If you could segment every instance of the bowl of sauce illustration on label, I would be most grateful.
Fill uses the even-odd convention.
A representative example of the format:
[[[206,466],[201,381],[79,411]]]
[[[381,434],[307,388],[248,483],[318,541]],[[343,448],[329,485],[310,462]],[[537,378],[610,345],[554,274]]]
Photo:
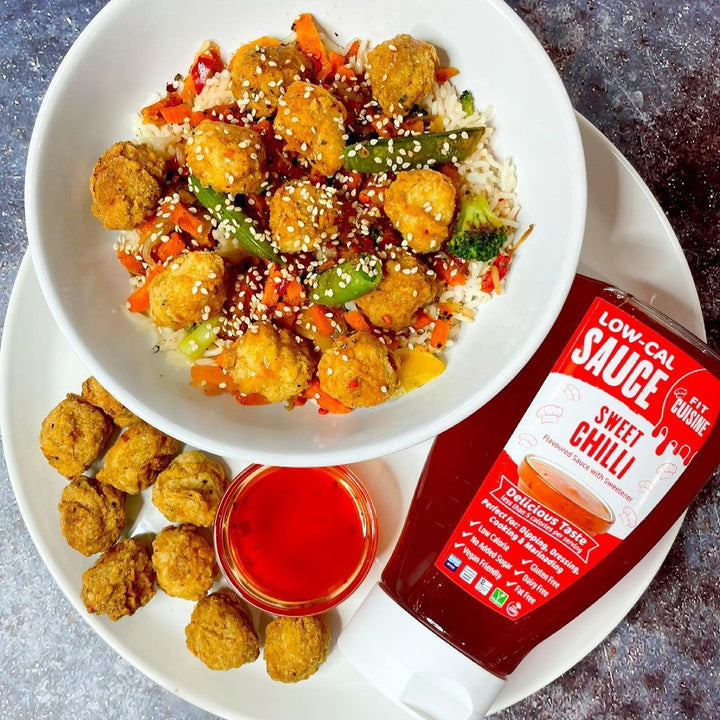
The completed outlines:
[[[615,521],[615,514],[600,498],[558,466],[538,456],[527,455],[518,466],[519,489],[592,536],[607,532]]]

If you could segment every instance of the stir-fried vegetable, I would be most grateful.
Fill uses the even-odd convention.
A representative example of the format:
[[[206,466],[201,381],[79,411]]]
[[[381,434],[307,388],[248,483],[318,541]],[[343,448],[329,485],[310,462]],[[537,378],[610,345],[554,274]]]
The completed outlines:
[[[308,13],[303,13],[295,21],[292,29],[296,32],[298,46],[301,52],[311,61],[318,80],[323,81],[329,76],[332,71],[332,64],[328,57],[328,55],[316,26],[312,15]]]
[[[352,259],[344,261],[333,267],[321,273],[316,277],[310,297],[313,302],[320,305],[335,306],[354,300],[376,288],[382,279],[382,272],[381,261],[375,256],[363,253]]]
[[[467,260],[489,261],[496,257],[507,241],[507,230],[504,224],[491,210],[485,197],[481,195],[474,196],[464,196],[461,201],[459,213],[452,236],[447,244],[448,251],[457,257]]]
[[[412,349],[397,349],[394,354],[398,364],[398,380],[403,391],[408,392],[417,388],[436,378],[445,371],[445,363],[435,355],[420,346]]]
[[[177,349],[193,360],[200,359],[216,338],[216,330],[219,325],[219,317],[214,317],[205,322],[198,323],[178,342]]]
[[[158,260],[163,263],[170,259],[179,255],[185,250],[186,245],[182,237],[177,233],[172,232],[168,237],[167,241],[158,243],[156,252]]]
[[[377,173],[389,170],[395,171],[451,162],[455,163],[466,159],[477,146],[485,131],[484,127],[465,129],[392,138],[374,139],[346,146],[344,150],[344,163],[347,170],[364,173]]]
[[[235,205],[233,197],[219,192],[209,187],[202,185],[192,174],[188,181],[189,188],[198,200],[218,222],[224,224],[225,229],[234,237],[245,250],[259,257],[279,263],[284,264],[265,235],[257,230],[252,220],[239,208]]]
[[[474,97],[471,91],[466,90],[460,95],[459,99],[462,110],[468,115],[475,113]]]
[[[158,274],[163,271],[164,267],[159,264],[150,268],[146,274],[144,283],[135,289],[128,298],[127,302],[127,306],[131,313],[141,313],[149,310],[150,304],[149,289],[151,283]]]
[[[453,77],[459,74],[460,71],[456,68],[452,67],[442,67],[436,69],[435,74],[435,80],[439,85],[447,81]]]
[[[319,407],[318,413],[323,414],[330,413],[333,414],[346,414],[350,412],[350,409],[322,390],[319,381],[316,377],[303,393],[303,397],[315,400]]]

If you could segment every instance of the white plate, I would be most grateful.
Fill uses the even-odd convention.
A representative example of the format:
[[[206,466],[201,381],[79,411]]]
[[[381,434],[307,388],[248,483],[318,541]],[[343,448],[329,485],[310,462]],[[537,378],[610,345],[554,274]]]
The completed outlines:
[[[43,416],[66,392],[77,389],[88,372],[74,356],[54,323],[40,292],[28,257],[21,266],[8,311],[0,359],[0,420],[8,468],[20,509],[39,552],[63,591],[89,624],[122,656],[163,686],[186,700],[224,717],[269,720],[319,720],[323,718],[402,720],[404,714],[359,677],[336,650],[313,679],[291,686],[274,683],[266,677],[262,660],[226,674],[209,671],[185,649],[183,629],[194,605],[159,594],[133,617],[114,622],[85,613],[79,595],[80,575],[91,562],[67,547],[59,532],[56,505],[65,482],[48,466],[38,448],[37,435]],[[581,270],[612,281],[654,304],[702,336],[702,317],[695,289],[680,247],[660,208],[633,169],[601,134],[580,117],[589,175],[590,205]],[[627,577],[576,620],[535,649],[509,680],[494,710],[516,702],[548,684],[586,655],[620,622],[651,581],[668,552],[679,527],[679,522]],[[398,533],[430,443],[426,443],[383,459],[361,463],[354,467],[373,495],[381,518],[379,556],[368,580],[330,619],[335,636],[377,578]],[[146,499],[131,533],[160,529],[165,522]],[[238,471],[242,464],[235,460],[230,469]]]

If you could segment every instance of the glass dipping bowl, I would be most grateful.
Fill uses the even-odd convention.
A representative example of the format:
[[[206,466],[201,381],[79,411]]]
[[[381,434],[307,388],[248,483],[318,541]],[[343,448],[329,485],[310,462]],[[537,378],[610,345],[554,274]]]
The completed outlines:
[[[377,518],[373,502],[359,479],[344,466],[317,468],[285,468],[270,466],[252,465],[239,474],[229,486],[221,501],[214,523],[214,540],[218,564],[230,587],[246,600],[260,609],[279,615],[298,616],[321,613],[343,601],[358,587],[370,570],[377,550],[378,535]]]

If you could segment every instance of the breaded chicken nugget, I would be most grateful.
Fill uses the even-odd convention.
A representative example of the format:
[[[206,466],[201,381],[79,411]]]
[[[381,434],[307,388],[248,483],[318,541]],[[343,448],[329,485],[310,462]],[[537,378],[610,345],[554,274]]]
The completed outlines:
[[[129,426],[138,417],[118,401],[104,388],[100,384],[94,377],[89,377],[83,382],[82,389],[82,397],[91,404],[99,408],[107,415],[112,418],[116,425],[123,427]]]
[[[86,402],[78,395],[68,394],[66,398],[53,408],[43,422],[39,437],[41,450],[52,467],[67,478],[72,478],[82,474],[101,454],[112,429],[112,423],[101,410]]]
[[[125,494],[110,485],[82,476],[74,480],[64,488],[59,506],[61,532],[70,546],[84,555],[88,556],[107,550],[117,541],[125,525],[126,515]]]
[[[232,76],[232,91],[241,109],[251,111],[259,118],[268,117],[274,114],[277,109],[278,102],[285,90],[292,82],[302,79],[306,74],[308,62],[294,45],[281,45],[273,46],[255,45],[250,47],[245,46],[236,52],[228,66]]]
[[[182,448],[181,443],[147,424],[138,420],[125,431],[107,453],[104,466],[97,474],[97,479],[130,494],[136,494],[153,484],[159,472],[167,467]]]
[[[186,146],[188,168],[203,185],[209,186],[222,193],[238,194],[255,193],[259,192],[268,175],[265,166],[265,150],[260,136],[252,129],[204,119],[194,130]]]
[[[318,366],[318,376],[321,389],[346,406],[352,408],[373,406],[385,402],[392,394],[398,385],[397,374],[387,347],[369,332],[356,332],[349,336],[339,338],[323,353]]]
[[[390,250],[387,258],[383,264],[383,279],[375,289],[357,299],[357,305],[365,314],[373,325],[380,328],[397,331],[407,328],[412,322],[413,316],[416,311],[434,299],[438,293],[438,285],[435,274],[411,253],[399,250]]]
[[[211,251],[195,251],[180,255],[156,277],[152,281],[149,288],[150,315],[157,326],[178,329],[197,322],[205,321],[210,317],[219,313],[226,299],[226,290],[224,282],[225,265],[221,256]]]
[[[133,229],[153,213],[161,197],[167,162],[148,145],[122,141],[114,144],[100,157],[94,168],[90,183],[90,188],[93,201],[92,212],[103,224],[107,229]]]
[[[340,206],[336,196],[336,189],[325,186],[317,186],[307,179],[286,181],[274,194],[270,203],[270,217],[269,222],[274,241],[283,253],[305,252],[316,248],[325,241],[338,237],[341,219]]]
[[[200,600],[207,594],[217,573],[214,550],[200,534],[195,526],[186,524],[178,526],[168,526],[157,535],[153,543],[152,561],[156,571],[158,586],[169,595],[190,600]]]
[[[435,81],[435,69],[438,64],[438,57],[435,49],[431,44],[417,40],[408,34],[401,34],[373,48],[368,55],[368,75],[374,96],[386,114],[391,116],[406,115],[413,106],[429,94]]]
[[[221,590],[204,598],[197,603],[185,632],[187,648],[212,670],[228,670],[253,661],[259,656],[259,642],[249,617],[238,597],[229,590]]]
[[[310,384],[315,370],[315,361],[305,343],[299,341],[298,337],[285,328],[278,329],[269,321],[260,321],[250,326],[246,333],[226,348],[223,358],[223,366],[240,391],[249,395],[257,393],[262,394],[270,403],[282,402],[298,395]]]
[[[208,527],[212,525],[218,506],[227,486],[227,478],[223,466],[198,451],[188,451],[178,456],[167,469],[160,473],[153,488],[152,501],[164,516],[172,522],[188,523],[199,526]]]
[[[106,614],[111,620],[116,621],[124,616],[134,614],[136,610],[146,604],[155,594],[155,573],[150,556],[150,550],[135,539],[131,538],[119,543],[106,552],[83,574],[81,597],[88,612],[96,614]]]
[[[418,169],[399,173],[385,192],[384,209],[388,217],[403,236],[409,247],[419,253],[425,253],[438,250],[448,236],[455,211],[456,197],[456,190],[451,180],[440,172],[428,169]]]
[[[331,176],[343,167],[343,151],[346,139],[345,128],[346,109],[340,101],[323,87],[300,81],[292,83],[278,103],[278,111],[273,125],[277,135],[283,136],[288,150],[305,158],[314,169],[326,176]]]
[[[270,622],[266,628],[264,655],[268,675],[274,680],[289,683],[301,681],[313,675],[327,658],[330,636],[324,615],[317,615],[308,617],[279,617]]]

